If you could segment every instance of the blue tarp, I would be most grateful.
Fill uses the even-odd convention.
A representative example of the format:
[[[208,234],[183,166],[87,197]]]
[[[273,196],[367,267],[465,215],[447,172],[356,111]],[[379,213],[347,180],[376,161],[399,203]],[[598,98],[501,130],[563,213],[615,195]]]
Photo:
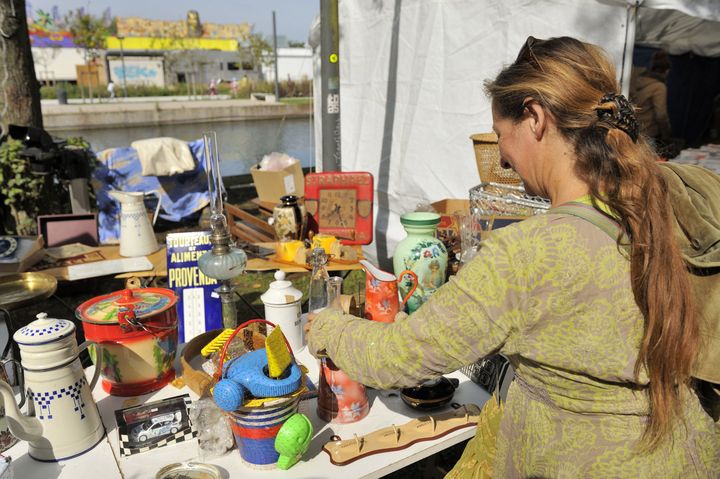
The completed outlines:
[[[180,174],[158,177],[141,175],[141,167],[136,150],[130,147],[105,150],[98,154],[98,163],[94,172],[92,183],[97,197],[99,237],[100,243],[112,243],[119,241],[120,227],[119,222],[120,204],[108,194],[110,190],[118,190],[128,192],[155,192],[159,199],[161,210],[160,217],[166,220],[176,222],[202,209],[209,203],[209,199],[203,140],[196,140],[188,143],[196,164],[195,170]]]

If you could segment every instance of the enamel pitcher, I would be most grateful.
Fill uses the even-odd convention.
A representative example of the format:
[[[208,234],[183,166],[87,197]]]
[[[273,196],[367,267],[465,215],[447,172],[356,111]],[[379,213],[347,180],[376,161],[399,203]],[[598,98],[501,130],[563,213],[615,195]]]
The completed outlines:
[[[105,432],[97,407],[92,396],[92,390],[99,376],[101,365],[96,366],[92,380],[88,383],[79,359],[80,352],[94,343],[85,341],[79,348],[75,338],[75,325],[69,320],[48,318],[45,313],[40,313],[35,321],[17,331],[13,336],[20,349],[24,381],[20,380],[21,394],[21,404],[17,404],[11,387],[4,381],[0,381],[0,394],[4,402],[10,431],[18,438],[29,442],[29,456],[39,461],[52,462],[71,458],[91,449],[103,439]],[[27,388],[28,415],[22,414],[19,409],[24,403]]]
[[[416,274],[410,270],[403,271],[398,279],[392,274],[381,270],[366,260],[359,261],[366,273],[365,298],[365,318],[375,321],[389,323],[393,322],[396,315],[404,306],[415,290],[418,282]],[[398,284],[403,281],[407,281],[409,285],[409,291],[402,301],[399,301]]]
[[[145,194],[141,192],[124,192],[113,190],[108,194],[120,203],[121,207],[120,218],[120,247],[119,252],[121,256],[130,257],[145,256],[158,250],[158,245],[154,233],[144,202],[144,198]]]

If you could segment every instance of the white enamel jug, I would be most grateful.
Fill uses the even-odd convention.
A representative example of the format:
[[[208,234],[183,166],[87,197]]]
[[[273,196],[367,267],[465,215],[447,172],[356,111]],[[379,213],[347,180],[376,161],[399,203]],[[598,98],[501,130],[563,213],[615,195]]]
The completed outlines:
[[[144,204],[144,193],[140,192],[124,192],[113,190],[108,193],[121,204],[120,223],[120,255],[127,257],[145,256],[158,250],[158,246],[151,223]]]
[[[91,449],[103,439],[105,432],[92,392],[102,366],[98,362],[93,379],[88,383],[79,359],[79,353],[93,343],[88,341],[78,347],[75,337],[75,325],[69,320],[48,318],[45,312],[37,315],[38,319],[17,331],[13,336],[20,348],[24,381],[20,380],[21,394],[21,404],[17,406],[12,388],[5,381],[0,381],[0,395],[4,401],[9,427],[13,435],[29,443],[29,455],[36,460],[47,462],[69,459]],[[25,401],[25,389],[27,389],[28,415],[21,414],[20,409]]]

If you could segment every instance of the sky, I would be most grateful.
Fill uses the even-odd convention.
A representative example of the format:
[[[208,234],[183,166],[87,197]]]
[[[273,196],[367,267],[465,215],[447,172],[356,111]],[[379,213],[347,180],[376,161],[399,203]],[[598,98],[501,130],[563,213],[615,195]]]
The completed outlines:
[[[62,14],[80,6],[99,16],[109,6],[113,16],[138,16],[151,19],[164,20],[184,20],[188,10],[198,10],[201,21],[215,23],[250,23],[254,25],[254,32],[268,37],[272,36],[272,12],[275,11],[277,34],[293,41],[301,41],[307,43],[308,33],[313,20],[319,11],[320,0],[114,0],[25,0],[35,10],[41,9],[49,12],[53,6],[58,6]]]

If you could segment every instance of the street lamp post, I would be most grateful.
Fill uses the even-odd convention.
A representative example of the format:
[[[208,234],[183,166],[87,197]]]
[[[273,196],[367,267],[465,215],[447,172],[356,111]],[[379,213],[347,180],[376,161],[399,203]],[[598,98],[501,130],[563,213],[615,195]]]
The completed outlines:
[[[122,71],[122,80],[124,95],[125,99],[129,95],[127,94],[126,73],[124,55],[123,45],[123,41],[125,37],[119,35],[117,37],[120,43],[120,51]]]

